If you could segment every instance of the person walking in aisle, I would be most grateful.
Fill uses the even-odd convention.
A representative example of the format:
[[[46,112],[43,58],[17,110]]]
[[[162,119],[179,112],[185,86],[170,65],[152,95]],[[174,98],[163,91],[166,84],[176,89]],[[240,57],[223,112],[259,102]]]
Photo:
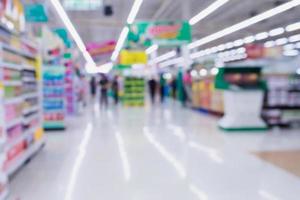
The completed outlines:
[[[107,77],[105,76],[107,75],[102,74],[101,77],[99,84],[100,86],[100,107],[104,107],[103,106],[107,108],[108,106],[108,96],[109,82]]]
[[[118,81],[119,77],[116,75],[113,80],[112,83],[112,87],[110,88],[112,88],[114,103],[117,105],[119,101],[119,79]]]
[[[93,101],[95,99],[96,91],[96,86],[97,88],[96,83],[96,78],[93,76],[92,75],[90,82],[90,91]]]
[[[155,79],[153,78],[155,77],[150,77],[152,78],[148,81],[149,91],[151,102],[153,104],[155,103],[156,93],[157,83]]]
[[[161,103],[163,103],[165,98],[165,90],[166,80],[164,78],[163,73],[160,74],[160,79],[159,83],[160,87],[160,97]]]

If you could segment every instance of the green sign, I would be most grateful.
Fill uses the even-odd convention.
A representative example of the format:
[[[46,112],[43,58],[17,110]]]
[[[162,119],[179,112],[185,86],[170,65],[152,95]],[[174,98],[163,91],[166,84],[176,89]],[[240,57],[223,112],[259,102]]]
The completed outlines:
[[[33,4],[26,4],[25,7],[25,18],[27,22],[46,22],[48,21],[48,17],[47,16],[43,5],[41,4],[35,3]]]
[[[127,47],[131,48],[135,48],[148,47],[154,44],[161,46],[177,46],[185,44],[191,42],[191,28],[188,22],[177,21],[173,22],[163,21],[158,22],[139,22],[129,25],[129,32],[127,40]]]
[[[57,28],[59,29],[55,29],[54,31],[63,41],[67,48],[70,48],[71,46],[71,42],[68,37],[68,33],[66,29],[62,28]]]

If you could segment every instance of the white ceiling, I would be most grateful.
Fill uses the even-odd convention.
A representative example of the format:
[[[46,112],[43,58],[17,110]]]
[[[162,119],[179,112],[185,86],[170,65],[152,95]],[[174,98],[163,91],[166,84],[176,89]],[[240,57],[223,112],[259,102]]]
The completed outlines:
[[[70,17],[82,38],[86,43],[91,42],[99,42],[113,39],[117,40],[121,30],[125,23],[134,0],[105,0],[104,3],[113,5],[114,15],[110,17],[106,17],[103,15],[102,8],[91,11],[67,11]],[[277,0],[229,0],[231,1],[197,24],[193,28],[193,38],[196,39],[203,37],[250,17],[252,13],[260,13],[273,7],[274,7]],[[144,0],[141,8],[138,14],[137,20],[175,20],[187,18],[188,19],[202,10],[216,0]],[[265,31],[281,26],[287,25],[300,20],[300,6],[297,7],[270,19],[257,24],[239,32],[231,35],[209,44],[209,46],[236,39],[260,32]],[[58,26],[59,18],[51,21],[51,26]],[[281,2],[287,2],[290,0],[281,0]]]

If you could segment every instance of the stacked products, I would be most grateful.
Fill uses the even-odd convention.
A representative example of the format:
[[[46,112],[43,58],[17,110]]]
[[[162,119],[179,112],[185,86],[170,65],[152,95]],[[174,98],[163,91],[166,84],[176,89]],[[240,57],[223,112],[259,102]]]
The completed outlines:
[[[265,99],[263,115],[267,122],[271,125],[280,125],[287,126],[294,122],[300,121],[300,76],[296,74],[269,74],[265,76],[268,87],[268,91],[266,92]]]
[[[76,105],[76,97],[74,83],[74,76],[75,76],[73,68],[74,68],[73,63],[71,59],[71,55],[70,53],[66,53],[64,56],[64,65],[66,69],[65,76],[65,81],[66,85],[65,89],[66,103],[66,110],[67,114],[73,114],[75,113]]]
[[[133,77],[125,77],[124,84],[124,89],[123,104],[126,106],[144,106],[145,98],[145,81],[143,78]]]
[[[37,58],[38,54],[37,47],[33,45],[33,42],[22,39],[2,28],[1,28],[1,37],[3,44],[1,45],[0,82],[0,122],[0,133],[1,137],[0,140],[3,145],[3,150],[0,157],[0,165],[3,170],[0,174],[0,199],[8,193],[7,187],[6,176],[11,175],[37,152],[41,148],[44,143],[40,117],[41,111],[39,95],[39,87],[36,68],[38,64]]]
[[[52,65],[50,66],[44,66],[43,75],[43,88],[44,100],[43,104],[44,112],[44,129],[50,130],[63,129],[66,127],[64,122],[65,116],[65,67],[57,65]]]

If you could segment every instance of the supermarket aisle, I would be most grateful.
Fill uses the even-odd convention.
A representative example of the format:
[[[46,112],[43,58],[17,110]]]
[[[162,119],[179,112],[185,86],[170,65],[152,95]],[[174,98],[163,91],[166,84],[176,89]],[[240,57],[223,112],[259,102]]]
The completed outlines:
[[[182,108],[176,104],[172,103],[165,107],[145,108],[117,108],[100,112],[97,106],[89,109],[83,116],[70,120],[66,133],[49,133],[47,145],[43,151],[17,174],[11,185],[12,200],[18,197],[22,200],[97,200],[102,199],[117,200],[164,200],[168,199],[179,200],[205,200],[270,199],[296,200],[300,196],[300,178],[255,157],[249,151],[288,149],[300,149],[300,135],[294,132],[259,134],[228,134],[220,133],[216,127],[216,119]]]

